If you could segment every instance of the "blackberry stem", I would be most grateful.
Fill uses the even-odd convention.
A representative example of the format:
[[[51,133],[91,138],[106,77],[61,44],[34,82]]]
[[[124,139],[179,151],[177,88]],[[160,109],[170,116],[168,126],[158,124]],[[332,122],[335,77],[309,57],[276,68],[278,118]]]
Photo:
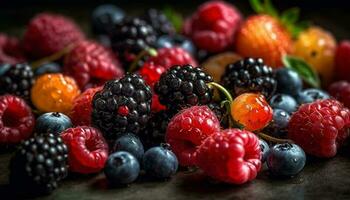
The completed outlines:
[[[274,137],[261,132],[259,132],[255,134],[259,135],[258,136],[267,141],[269,141],[275,143],[291,143],[289,144],[295,143],[291,140],[287,139],[282,139],[276,138]]]
[[[225,95],[225,96],[230,103],[234,100],[233,99],[231,95],[227,90],[226,88],[219,84],[215,82],[211,82],[207,84],[209,87],[216,88]]]
[[[139,53],[131,64],[128,70],[128,72],[132,73],[133,72],[136,70],[138,62],[144,57],[144,56],[149,55],[153,57],[153,56],[157,56],[157,52],[156,49],[152,48],[149,48],[144,50]]]
[[[59,59],[70,52],[73,49],[74,45],[75,44],[71,44],[61,50],[47,57],[45,57],[31,63],[31,66],[34,71],[37,67],[38,67],[44,64],[55,61]]]

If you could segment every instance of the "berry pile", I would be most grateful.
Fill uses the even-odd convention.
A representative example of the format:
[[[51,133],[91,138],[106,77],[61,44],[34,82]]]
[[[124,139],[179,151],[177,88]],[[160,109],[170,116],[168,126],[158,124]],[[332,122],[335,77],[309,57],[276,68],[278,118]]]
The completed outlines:
[[[42,13],[35,16],[29,23],[23,37],[19,39],[0,32],[0,147],[9,150],[18,145],[18,150],[12,157],[10,183],[21,194],[50,194],[68,173],[95,174],[103,171],[108,182],[113,186],[127,185],[137,180],[139,176],[148,176],[154,179],[167,180],[176,174],[178,166],[198,168],[213,179],[230,184],[243,184],[256,178],[265,162],[270,175],[277,177],[293,177],[299,174],[306,164],[307,156],[326,158],[334,157],[350,137],[350,78],[350,45],[349,41],[343,41],[338,46],[332,34],[322,28],[313,26],[303,29],[295,22],[286,22],[285,14],[271,13],[272,7],[269,2],[251,1],[258,14],[244,18],[235,6],[222,1],[210,1],[201,5],[180,27],[168,12],[151,8],[140,15],[132,15],[120,8],[109,4],[98,6],[91,15],[92,31],[96,40],[88,39],[73,20],[58,14]]]

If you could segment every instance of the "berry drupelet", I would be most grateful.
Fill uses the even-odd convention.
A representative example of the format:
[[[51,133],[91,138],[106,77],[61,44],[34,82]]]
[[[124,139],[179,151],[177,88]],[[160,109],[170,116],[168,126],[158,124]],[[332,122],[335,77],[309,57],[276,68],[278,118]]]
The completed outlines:
[[[158,35],[171,35],[175,33],[176,32],[174,27],[172,23],[168,20],[167,16],[161,11],[153,8],[149,9],[148,9],[141,18],[145,21],[151,25],[157,34]]]
[[[144,80],[139,75],[133,74],[129,74],[119,80],[115,80],[107,82],[102,90],[96,93],[93,99],[92,106],[93,106],[92,115],[92,124],[101,130],[107,140],[114,140],[122,133],[130,132],[136,134],[147,125],[151,110],[151,101],[152,95],[150,87],[146,85]]]
[[[68,170],[67,162],[68,152],[67,146],[63,143],[61,138],[52,134],[48,134],[37,136],[23,142],[14,157],[12,158],[10,166],[11,170],[10,175],[10,183],[15,189],[17,194],[20,193],[25,195],[28,194],[46,194],[51,192],[57,188],[58,182],[66,177]]]
[[[166,73],[163,73],[159,81],[155,86],[155,91],[159,96],[160,103],[167,106],[168,108],[176,110],[187,107],[197,105],[203,105],[207,104],[211,102],[212,96],[213,91],[206,84],[213,81],[212,77],[208,75],[200,68],[196,68],[190,65],[178,66],[180,65],[175,65],[169,69]]]
[[[23,63],[21,64],[16,64],[12,66],[10,65],[1,65],[0,68],[0,95],[5,94],[11,94],[22,97],[25,99],[29,99],[30,94],[30,90],[34,82],[34,74],[31,68],[28,64]]]
[[[272,68],[264,64],[264,61],[260,58],[256,59],[252,58],[247,58],[242,60],[235,62],[237,63],[230,64],[226,67],[226,71],[221,79],[223,85],[231,91],[235,96],[248,92],[259,92],[267,98],[272,96],[276,89],[277,83],[274,76]]]

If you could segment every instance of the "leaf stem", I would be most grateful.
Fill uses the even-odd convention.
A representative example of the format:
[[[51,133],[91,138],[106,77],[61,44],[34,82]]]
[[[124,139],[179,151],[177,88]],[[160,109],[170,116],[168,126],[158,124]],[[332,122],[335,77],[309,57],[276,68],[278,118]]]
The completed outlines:
[[[231,95],[226,89],[227,88],[225,88],[219,84],[215,82],[212,82],[208,83],[208,86],[211,87],[216,88],[225,95],[225,96],[230,103],[234,100],[233,99]]]
[[[133,72],[136,70],[138,63],[144,56],[149,55],[153,56],[157,56],[157,52],[156,49],[152,48],[149,48],[144,50],[139,53],[131,64],[128,70],[128,72],[132,73]]]
[[[295,143],[291,140],[287,139],[282,139],[276,138],[274,137],[261,132],[259,132],[255,134],[259,135],[258,136],[267,141],[273,142],[276,143]]]
[[[37,67],[38,67],[46,63],[52,62],[57,60],[59,59],[70,52],[73,49],[74,45],[75,44],[71,44],[61,50],[47,57],[45,57],[31,63],[31,66],[34,71]]]

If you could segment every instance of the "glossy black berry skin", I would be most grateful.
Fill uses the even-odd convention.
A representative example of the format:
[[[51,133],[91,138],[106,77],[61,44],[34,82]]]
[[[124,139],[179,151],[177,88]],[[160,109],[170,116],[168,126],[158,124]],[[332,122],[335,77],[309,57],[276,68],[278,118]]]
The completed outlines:
[[[29,100],[30,96],[30,90],[34,82],[34,74],[32,70],[31,66],[25,63],[20,63],[22,64],[16,64],[12,66],[6,65],[0,66],[3,69],[0,69],[0,95],[7,94],[12,94],[23,98],[27,100]]]
[[[281,109],[274,109],[273,112],[273,119],[266,129],[266,133],[267,132],[271,134],[275,137],[282,138],[286,138],[287,134],[288,123],[289,123],[291,116],[289,113]]]
[[[68,169],[67,163],[68,155],[68,151],[67,147],[63,142],[61,138],[52,134],[47,134],[45,135],[39,135],[31,138],[23,142],[22,143],[19,149],[11,160],[10,169],[10,183],[16,190],[16,192],[23,194],[46,194],[51,192],[58,187],[58,182],[67,177]]]
[[[160,103],[166,106],[170,109],[177,110],[196,105],[203,105],[207,104],[211,102],[213,90],[208,87],[207,83],[212,82],[213,78],[207,74],[200,68],[196,68],[190,65],[185,65],[183,66],[174,66],[169,69],[166,73],[163,73],[160,79],[155,86],[155,92],[159,95],[159,99]]]
[[[111,27],[116,23],[120,22],[125,16],[125,12],[120,8],[114,5],[108,4],[104,4],[99,6],[94,9],[91,16],[92,28],[93,33],[97,35],[107,35],[111,32]]]
[[[314,88],[309,88],[311,89],[306,89],[300,92],[297,97],[297,100],[300,105],[303,104],[307,103],[311,103],[317,100],[329,99],[330,97],[328,93],[322,90]]]
[[[221,79],[223,86],[231,91],[234,96],[237,96],[243,93],[250,92],[259,92],[265,96],[266,98],[270,98],[275,92],[277,84],[272,68],[264,64],[263,60],[261,58],[257,59],[251,58],[246,58],[236,62],[227,66],[224,74]]]
[[[35,129],[38,134],[45,134],[49,133],[56,134],[56,135],[73,126],[71,121],[69,117],[62,113],[54,112],[49,112],[51,113],[46,113],[38,117],[36,121],[36,125]]]
[[[275,76],[277,83],[277,92],[280,93],[291,95],[291,96],[296,97],[298,93],[302,90],[303,84],[302,80],[298,74],[294,71],[286,68],[280,68],[275,71]]]
[[[151,25],[157,34],[158,36],[163,35],[171,35],[176,33],[175,29],[173,25],[168,19],[165,14],[161,11],[153,8],[149,9],[148,9],[141,18]]]
[[[283,144],[278,144],[272,147],[269,152],[266,162],[270,172],[275,176],[284,177],[291,177],[296,175],[304,168],[306,160],[306,156],[303,150],[298,145],[294,144],[285,143]]]
[[[225,107],[223,107],[219,104],[215,102],[213,102],[206,105],[213,111],[220,122],[221,127],[226,128],[228,128],[229,122],[228,123],[229,117]]]
[[[146,125],[150,116],[151,108],[151,100],[152,96],[151,89],[139,75],[133,74],[128,74],[119,80],[114,80],[107,82],[102,90],[95,94],[92,103],[93,108],[92,113],[92,122],[94,126],[101,130],[107,140],[113,142],[123,133],[132,133],[138,135],[140,132]]]
[[[288,113],[292,113],[296,111],[298,107],[298,103],[297,102],[292,96],[285,94],[275,94],[270,100],[269,102],[271,107],[274,109],[281,109],[287,111]]]
[[[131,133],[127,133],[122,135],[115,141],[113,149],[114,152],[121,151],[125,151],[130,153],[139,161],[141,161],[144,153],[144,149],[143,145],[140,140],[137,136]]]
[[[179,47],[185,50],[191,54],[194,55],[196,54],[196,49],[192,41],[181,35],[162,35],[164,36],[160,36],[157,40],[156,45],[157,48],[166,48]]]
[[[261,159],[262,163],[264,163],[265,162],[268,155],[269,151],[270,148],[268,144],[265,140],[261,139],[259,139],[261,151],[262,156]]]

